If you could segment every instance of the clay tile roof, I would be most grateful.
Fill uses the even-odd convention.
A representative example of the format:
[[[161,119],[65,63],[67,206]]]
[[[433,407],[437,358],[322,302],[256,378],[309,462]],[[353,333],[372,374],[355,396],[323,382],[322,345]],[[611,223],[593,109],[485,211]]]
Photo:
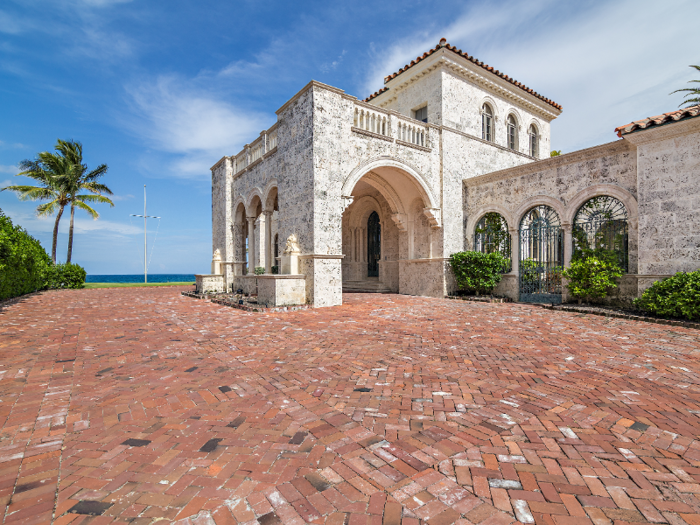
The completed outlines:
[[[559,110],[561,110],[562,106],[536,92],[490,66],[465,53],[453,46],[447,43],[446,39],[443,38],[435,48],[429,50],[393,74],[388,76],[384,80],[385,84],[429,56],[443,48],[445,48],[453,52],[514,85],[520,88],[539,99],[549,104]],[[368,102],[380,94],[388,90],[385,86],[384,88],[374,93],[364,100]]]
[[[700,116],[700,105],[696,105],[660,115],[654,117],[650,117],[630,123],[626,125],[615,128],[618,137],[654,126],[658,126],[688,118]]]

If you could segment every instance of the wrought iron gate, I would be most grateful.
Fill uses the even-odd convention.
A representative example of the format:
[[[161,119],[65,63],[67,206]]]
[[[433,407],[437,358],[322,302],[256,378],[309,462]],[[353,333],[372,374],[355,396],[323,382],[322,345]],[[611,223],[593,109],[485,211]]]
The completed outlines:
[[[573,228],[573,258],[584,257],[588,255],[594,255],[598,252],[606,252],[614,255],[619,265],[625,272],[629,271],[628,252],[628,215],[624,204],[617,199],[605,195],[592,198],[580,207],[575,216]]]
[[[562,278],[564,243],[563,234],[559,217],[551,207],[540,205],[530,210],[523,218],[520,225],[519,272],[519,293],[521,301],[537,303],[562,303]]]
[[[372,212],[368,220],[367,232],[368,238],[368,248],[367,252],[368,256],[368,277],[379,277],[379,265],[378,263],[381,258],[381,230],[379,217],[376,212]]]

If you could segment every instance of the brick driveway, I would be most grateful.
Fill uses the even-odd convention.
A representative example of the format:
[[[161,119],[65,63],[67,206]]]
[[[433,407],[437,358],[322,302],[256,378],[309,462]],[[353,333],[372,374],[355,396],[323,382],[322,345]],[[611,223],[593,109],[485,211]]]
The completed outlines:
[[[700,331],[546,310],[526,305],[491,305],[389,295],[345,295],[345,306],[280,314],[251,314],[178,295],[176,288],[51,291],[0,310],[0,508],[5,523],[148,523],[162,519],[192,523],[331,523],[335,525],[452,524],[507,525],[515,521],[545,525],[596,525],[643,522],[700,525]]]

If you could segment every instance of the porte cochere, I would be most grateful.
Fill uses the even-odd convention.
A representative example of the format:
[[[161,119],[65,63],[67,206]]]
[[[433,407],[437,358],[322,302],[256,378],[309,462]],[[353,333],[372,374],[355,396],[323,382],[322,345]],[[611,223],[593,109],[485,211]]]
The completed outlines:
[[[343,291],[371,291],[442,297],[455,291],[448,256],[462,250],[499,251],[507,258],[503,279],[496,292],[518,300],[549,303],[568,300],[561,271],[581,249],[612,248],[626,271],[619,292],[620,298],[635,298],[655,280],[679,271],[697,270],[700,259],[700,245],[691,232],[700,230],[700,219],[694,204],[700,200],[700,107],[688,108],[617,128],[619,140],[584,150],[550,158],[550,122],[561,113],[561,106],[444,41],[386,79],[382,89],[362,101],[337,88],[311,81],[277,111],[277,122],[236,155],[225,156],[212,167],[213,260],[211,274],[196,276],[199,291],[242,291],[266,295],[275,305],[294,300],[321,306],[341,305]]]

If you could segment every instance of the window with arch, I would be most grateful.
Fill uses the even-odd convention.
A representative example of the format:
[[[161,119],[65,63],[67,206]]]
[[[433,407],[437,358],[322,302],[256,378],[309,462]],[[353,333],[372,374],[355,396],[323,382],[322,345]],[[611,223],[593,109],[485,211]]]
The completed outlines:
[[[590,199],[579,208],[574,219],[573,232],[573,244],[572,259],[593,256],[612,258],[626,273],[629,269],[628,260],[628,215],[624,204],[616,198],[609,196],[597,196]]]
[[[517,122],[514,116],[512,114],[508,116],[507,123],[507,147],[512,150],[518,150],[518,145]]]
[[[482,107],[482,139],[493,142],[494,138],[494,119],[492,107],[486,102]]]
[[[534,124],[531,124],[528,131],[529,141],[529,152],[530,156],[537,158],[538,157],[539,143],[539,135],[537,129]]]
[[[504,217],[498,213],[494,212],[488,212],[478,222],[475,228],[474,235],[474,251],[485,253],[491,253],[498,252],[508,261],[503,269],[503,273],[507,273],[511,271],[512,267],[511,254],[511,236],[508,230],[508,226]]]

